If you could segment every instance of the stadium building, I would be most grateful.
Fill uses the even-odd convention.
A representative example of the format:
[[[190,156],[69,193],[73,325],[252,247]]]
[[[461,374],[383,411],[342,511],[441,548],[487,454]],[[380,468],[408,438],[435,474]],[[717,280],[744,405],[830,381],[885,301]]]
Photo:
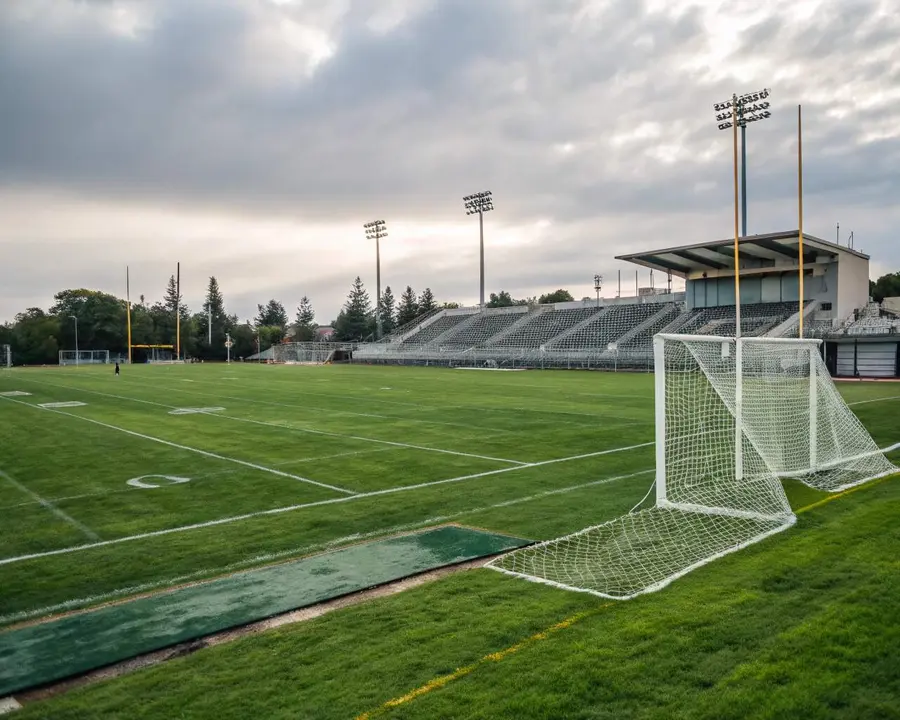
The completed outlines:
[[[652,370],[652,337],[658,333],[734,336],[736,327],[734,241],[728,239],[621,255],[617,259],[685,280],[685,292],[643,288],[634,296],[541,305],[485,309],[473,308],[439,309],[392,333],[380,342],[360,345],[353,354],[356,361],[506,368],[563,368]],[[801,303],[799,278],[800,254],[799,234],[797,230],[743,237],[739,242],[741,330],[742,336],[797,337],[802,314],[805,336],[823,339],[823,354],[831,375],[847,377],[900,377],[900,313],[871,302],[869,295],[869,257],[861,252],[803,233],[804,288]],[[289,348],[275,350],[288,358]]]

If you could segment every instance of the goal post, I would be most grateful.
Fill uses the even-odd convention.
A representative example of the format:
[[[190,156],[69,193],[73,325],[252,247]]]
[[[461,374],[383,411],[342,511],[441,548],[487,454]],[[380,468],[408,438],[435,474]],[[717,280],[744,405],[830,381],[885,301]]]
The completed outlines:
[[[59,350],[59,366],[80,365],[105,364],[109,364],[110,360],[109,350]]]
[[[11,346],[8,344],[0,345],[0,369],[5,368],[10,368],[12,365],[12,359]]]
[[[660,589],[693,569],[789,528],[797,521],[780,481],[790,476],[821,491],[836,492],[897,471],[838,393],[819,352],[819,341],[808,339],[659,335],[654,338],[655,386],[655,504],[648,508],[641,501],[630,513],[568,535],[497,557],[487,567],[536,582],[616,599],[625,599]]]

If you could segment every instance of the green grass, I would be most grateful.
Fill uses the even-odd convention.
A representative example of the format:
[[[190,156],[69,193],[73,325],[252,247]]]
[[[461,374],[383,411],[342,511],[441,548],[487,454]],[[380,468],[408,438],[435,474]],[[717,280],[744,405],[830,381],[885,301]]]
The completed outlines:
[[[106,367],[0,372],[0,391],[25,390],[32,396],[0,400],[0,468],[14,483],[0,476],[0,560],[36,555],[0,565],[0,622],[8,624],[56,609],[83,606],[192,578],[209,577],[338,544],[449,520],[538,539],[549,538],[617,516],[641,499],[652,481],[653,447],[653,421],[652,376],[568,372],[492,373],[420,368],[216,366],[127,367],[117,380]],[[897,483],[888,481],[803,514],[796,528],[696,571],[661,592],[604,609],[600,600],[481,571],[464,573],[396,596],[216,648],[31,706],[16,717],[353,717],[585,610],[595,613],[496,662],[487,661],[465,676],[383,714],[387,717],[896,717],[898,593]],[[880,446],[896,442],[898,401],[886,400],[853,406]],[[849,402],[900,396],[893,384],[855,383],[839,386]],[[146,490],[129,487],[126,480],[149,474],[188,476],[191,482]],[[824,495],[791,483],[787,492],[796,508]],[[297,505],[307,507],[185,530],[180,528]],[[87,403],[55,413],[23,405],[68,400]],[[224,406],[216,415],[169,415],[172,408]],[[79,525],[110,544],[53,555],[41,554],[93,542]],[[618,449],[631,449],[534,467],[516,466]],[[352,497],[300,478],[362,494]]]

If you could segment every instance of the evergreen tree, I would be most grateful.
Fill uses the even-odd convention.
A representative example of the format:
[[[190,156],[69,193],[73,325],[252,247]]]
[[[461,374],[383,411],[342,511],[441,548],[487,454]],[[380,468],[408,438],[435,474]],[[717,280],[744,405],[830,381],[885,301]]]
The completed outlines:
[[[390,286],[387,286],[382,296],[381,303],[381,312],[382,334],[386,335],[392,332],[396,326],[395,299]]]
[[[369,296],[359,276],[354,281],[346,303],[338,317],[335,326],[337,338],[342,341],[359,341],[371,334],[372,330],[373,313]]]
[[[272,299],[265,305],[258,304],[258,315],[256,319],[256,325],[261,326],[279,327],[283,329],[288,325],[288,317],[284,307],[281,303],[274,299]]]
[[[428,312],[430,312],[437,308],[437,305],[431,289],[426,287],[424,291],[421,294],[418,301],[418,315],[422,315]]]
[[[296,331],[295,339],[299,342],[306,342],[314,340],[316,335],[315,315],[311,302],[307,296],[303,296],[298,307],[295,325]]]
[[[174,316],[177,308],[183,322],[187,320],[190,316],[189,310],[184,305],[182,296],[179,292],[176,282],[175,276],[171,275],[169,279],[164,297],[163,304],[167,311]]]
[[[222,292],[215,276],[210,276],[206,296],[203,306],[203,319],[197,323],[197,334],[200,341],[200,352],[205,358],[218,359],[226,357],[227,353],[224,346],[227,320]]]
[[[414,290],[408,285],[406,289],[402,294],[398,305],[396,321],[398,328],[413,320],[418,316],[418,301]]]

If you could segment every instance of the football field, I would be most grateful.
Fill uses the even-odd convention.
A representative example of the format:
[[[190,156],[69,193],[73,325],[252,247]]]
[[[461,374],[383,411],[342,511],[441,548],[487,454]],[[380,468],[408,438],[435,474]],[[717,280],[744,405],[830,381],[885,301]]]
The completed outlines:
[[[652,375],[575,372],[485,372],[426,368],[349,366],[197,365],[124,367],[120,378],[107,366],[0,371],[0,622],[3,626],[424,527],[453,522],[536,540],[552,538],[624,514],[643,499],[654,479],[654,405]],[[542,652],[528,650],[533,633],[557,633],[608,606],[597,598],[548,588],[481,570],[320,619],[292,632],[290,652],[307,671],[304,682],[283,698],[285,717],[405,716],[451,717],[432,701],[382,704],[464,667],[474,676],[482,658],[526,643],[511,654],[530,655],[535,670],[548,661]],[[862,549],[877,541],[897,544],[895,480],[889,481],[822,507],[810,528],[794,530],[677,582],[665,618],[677,624],[689,619],[673,613],[703,599],[684,596],[693,589],[715,595],[718,587],[703,580],[722,572],[734,587],[764,567],[777,574],[777,564],[762,559],[767,548],[807,542],[800,552],[807,579],[817,580],[815,553],[847,553],[849,548],[818,543],[809,533],[826,526],[829,540],[854,537],[858,574],[868,561]],[[890,383],[847,383],[839,389],[881,447],[899,440],[900,386]],[[264,683],[242,654],[256,652],[247,642],[274,643],[278,638],[257,637],[191,656],[192,668],[224,672],[250,696]],[[586,663],[615,665],[612,651],[623,644],[659,654],[658,679],[680,662],[675,646],[652,650],[659,628],[655,622],[574,652]],[[121,703],[134,682],[180,682],[178,661],[54,700],[78,709],[81,696]],[[609,686],[599,694],[620,711],[632,691],[641,696],[647,688],[608,676]],[[669,590],[610,609],[626,624],[663,601]],[[804,621],[802,602],[813,590],[788,583],[790,613],[753,623]],[[483,698],[459,716],[516,716],[516,704],[497,706]],[[790,483],[788,494],[795,509],[812,506],[828,496]],[[737,660],[749,627],[725,641]],[[843,523],[850,512],[875,512],[874,521]],[[827,587],[807,609],[825,612]],[[248,717],[254,707],[237,702],[233,717]],[[737,614],[741,593],[720,599]],[[166,708],[162,693],[154,712],[125,715],[153,717]],[[562,656],[545,667],[551,675],[568,662]],[[833,577],[842,561],[833,558],[823,577]],[[682,686],[659,707],[675,708]],[[357,678],[335,688],[337,673]],[[303,715],[296,703],[314,705],[317,712]],[[198,717],[211,699],[196,699]],[[367,657],[366,673],[357,667],[359,657]],[[422,693],[430,697],[450,680]],[[684,631],[704,633],[690,621]],[[698,614],[713,623],[712,609]],[[889,526],[888,537],[870,535]]]

